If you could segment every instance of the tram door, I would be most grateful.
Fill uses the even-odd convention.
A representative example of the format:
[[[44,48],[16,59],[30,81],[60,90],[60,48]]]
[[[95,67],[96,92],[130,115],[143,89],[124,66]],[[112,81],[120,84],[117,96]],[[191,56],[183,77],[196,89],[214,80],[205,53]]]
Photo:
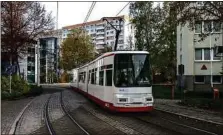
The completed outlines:
[[[86,84],[87,84],[86,88],[87,94],[88,92],[88,88],[90,76],[90,73],[88,69],[88,65],[87,67],[87,68],[86,72],[87,70],[86,75],[87,80],[86,78]]]

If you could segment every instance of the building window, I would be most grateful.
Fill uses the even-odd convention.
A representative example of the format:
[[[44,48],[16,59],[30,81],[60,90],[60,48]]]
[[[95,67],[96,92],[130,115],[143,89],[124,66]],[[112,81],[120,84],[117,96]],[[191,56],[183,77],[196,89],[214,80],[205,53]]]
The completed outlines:
[[[203,49],[204,53],[204,60],[210,60],[210,49]]]
[[[195,78],[194,82],[197,83],[205,83],[205,77],[203,76],[197,75],[199,76],[195,76]]]
[[[115,33],[113,32],[115,31],[110,31],[111,34]]]
[[[204,21],[204,32],[212,32],[212,21]]]
[[[107,32],[107,36],[109,33],[110,32]]]
[[[31,71],[31,66],[28,66],[28,71]]]
[[[221,25],[220,21],[213,21],[213,31],[216,32],[220,32],[221,26]]]
[[[32,66],[31,69],[33,71],[35,71],[35,66]]]
[[[222,82],[222,76],[218,75],[214,75],[213,74],[212,79],[213,84],[221,84]]]
[[[195,33],[201,33],[202,31],[202,22],[200,21],[196,21],[195,24]]]
[[[123,44],[125,42],[123,40],[119,40],[118,42],[119,44]]]
[[[111,45],[114,45],[114,41],[111,41]]]
[[[215,54],[213,48],[212,50],[212,56],[213,60],[221,60],[221,57],[215,57]]]
[[[195,60],[207,61],[214,60],[219,60],[222,58],[218,57],[214,57],[214,53],[213,49],[207,48],[202,49],[200,48],[198,49],[197,47],[195,50]]]

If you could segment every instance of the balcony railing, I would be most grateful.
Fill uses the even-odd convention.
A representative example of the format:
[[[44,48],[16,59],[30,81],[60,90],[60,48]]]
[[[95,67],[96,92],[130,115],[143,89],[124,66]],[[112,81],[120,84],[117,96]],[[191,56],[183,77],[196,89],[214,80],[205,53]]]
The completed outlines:
[[[106,43],[103,41],[96,41],[96,45],[102,45]]]
[[[97,39],[97,40],[106,38],[104,36],[100,36],[95,38]]]
[[[102,29],[105,29],[105,27],[103,26],[98,26],[97,25],[96,30]]]
[[[100,31],[96,33],[96,35],[103,34],[105,34],[105,32]]]

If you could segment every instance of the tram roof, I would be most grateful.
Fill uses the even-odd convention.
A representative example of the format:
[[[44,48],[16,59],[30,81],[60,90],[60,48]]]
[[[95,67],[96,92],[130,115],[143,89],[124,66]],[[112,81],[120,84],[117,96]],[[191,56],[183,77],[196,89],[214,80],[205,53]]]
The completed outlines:
[[[100,56],[94,60],[80,67],[74,69],[79,69],[88,65],[102,58],[110,56],[116,54],[149,54],[149,52],[145,51],[115,51],[111,52],[107,52]]]

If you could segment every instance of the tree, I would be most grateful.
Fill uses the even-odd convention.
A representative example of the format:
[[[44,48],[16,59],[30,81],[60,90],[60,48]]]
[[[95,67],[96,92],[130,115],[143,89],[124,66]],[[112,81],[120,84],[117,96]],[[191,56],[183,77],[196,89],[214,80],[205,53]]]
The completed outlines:
[[[173,7],[177,10],[178,20],[178,24],[182,25],[183,26],[187,23],[189,23],[188,28],[189,26],[190,30],[194,30],[196,21],[209,20],[218,20],[221,22],[223,22],[223,2],[221,1],[197,1],[183,2],[179,1],[181,2],[173,2]],[[204,40],[209,34],[210,33],[203,33],[203,31],[200,35],[201,39],[200,41]]]
[[[71,70],[84,64],[88,62],[93,59],[94,59],[94,47],[91,41],[91,38],[87,35],[86,35],[84,31],[80,29],[75,29],[71,31],[71,32],[62,44],[61,52],[62,52],[61,64],[64,70]]]
[[[167,78],[171,77],[171,81],[175,81],[176,69],[176,29],[177,25],[176,16],[176,12],[172,6],[172,2],[164,2],[162,8],[159,3],[157,6],[153,6],[153,2],[135,2],[130,5],[130,14],[133,18],[132,23],[135,25],[136,29],[135,35],[136,41],[136,48],[139,50],[144,50],[144,49],[150,52],[150,59],[152,67],[153,73],[159,72],[160,73],[164,73],[165,78]]]
[[[98,54],[96,54],[96,57],[98,57],[103,54],[107,52],[112,52],[112,46],[105,45],[103,49],[98,50]]]
[[[163,5],[163,9],[162,9],[165,14],[165,19],[162,23],[160,27],[160,33],[159,37],[156,43],[161,45],[159,46],[163,51],[159,58],[159,62],[160,60],[164,60],[161,62],[156,64],[163,64],[157,66],[164,67],[164,64],[166,69],[163,70],[165,71],[169,71],[165,73],[167,77],[170,76],[174,84],[174,82],[176,79],[176,44],[177,30],[176,32],[177,24],[177,12],[175,8],[173,6],[173,2],[164,2]]]
[[[54,28],[54,24],[53,19],[51,15],[51,13],[47,13],[44,6],[43,6],[38,2],[30,2],[32,1],[27,2],[23,1],[19,2],[15,1],[16,2],[3,1],[1,4],[1,36],[2,52],[5,52],[7,55],[8,62],[11,57],[14,62],[16,62],[18,67],[19,67],[18,59],[23,57],[23,55],[27,53],[27,48],[35,43],[35,40],[43,33]]]

